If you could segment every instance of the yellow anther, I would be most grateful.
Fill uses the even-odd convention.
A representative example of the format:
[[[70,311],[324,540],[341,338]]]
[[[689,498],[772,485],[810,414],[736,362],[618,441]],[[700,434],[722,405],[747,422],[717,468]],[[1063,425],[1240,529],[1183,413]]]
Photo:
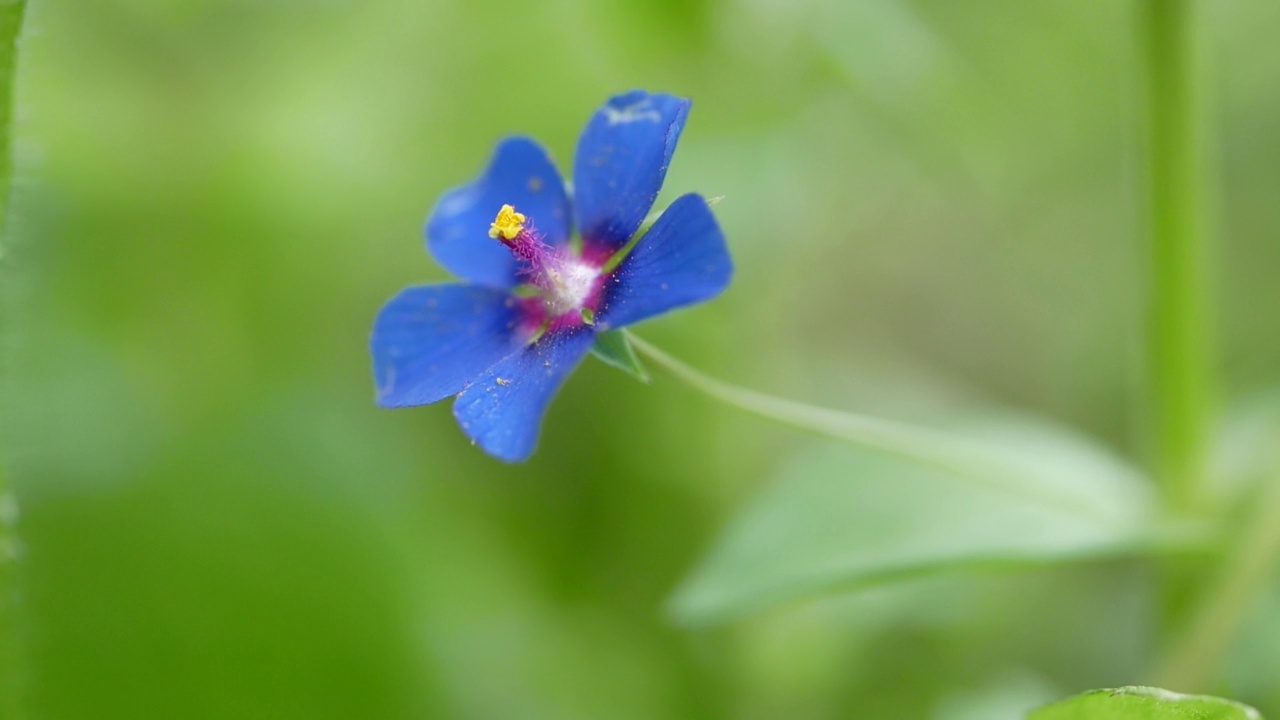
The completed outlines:
[[[516,211],[512,205],[504,204],[500,209],[495,219],[492,223],[489,232],[490,237],[496,239],[500,237],[505,240],[514,240],[524,228],[526,216]]]

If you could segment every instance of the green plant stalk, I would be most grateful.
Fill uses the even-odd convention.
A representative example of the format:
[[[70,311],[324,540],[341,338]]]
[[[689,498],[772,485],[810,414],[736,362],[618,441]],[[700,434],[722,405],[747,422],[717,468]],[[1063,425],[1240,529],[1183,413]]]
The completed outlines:
[[[1200,72],[1198,4],[1195,0],[1142,0],[1139,27],[1145,74],[1146,177],[1151,264],[1150,361],[1155,475],[1164,488],[1167,510],[1181,517],[1195,516],[1208,505],[1205,489],[1207,458],[1216,413],[1215,340],[1212,275],[1216,265],[1209,222],[1214,206],[1207,140],[1208,110]],[[1265,489],[1255,520],[1228,544],[1220,568],[1173,563],[1163,567],[1165,653],[1155,672],[1164,686],[1183,691],[1201,691],[1213,680],[1254,599],[1280,554],[1280,495]]]
[[[1150,285],[1150,360],[1155,475],[1164,487],[1168,508],[1179,515],[1194,514],[1201,504],[1210,425],[1214,410],[1214,336],[1212,321],[1207,189],[1202,95],[1197,70],[1195,0],[1143,0],[1140,22],[1141,44],[1144,55],[1146,94],[1146,177],[1151,266]]]
[[[0,457],[0,720],[17,720],[21,717],[20,698],[20,667],[15,618],[16,602],[14,565],[17,545],[13,525],[16,519],[16,500],[7,484],[3,464],[4,457]],[[25,0],[0,0],[0,238],[4,238],[4,230],[7,226],[13,162],[11,136],[16,58],[16,40],[21,27],[26,4]],[[4,247],[0,244],[0,260],[3,256]]]

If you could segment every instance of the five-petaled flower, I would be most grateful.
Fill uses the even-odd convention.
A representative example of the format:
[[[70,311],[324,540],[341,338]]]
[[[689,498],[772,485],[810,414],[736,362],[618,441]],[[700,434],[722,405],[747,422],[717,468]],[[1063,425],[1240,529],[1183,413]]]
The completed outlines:
[[[722,233],[703,198],[693,193],[677,198],[637,241],[632,243],[656,200],[691,104],[675,96],[634,91],[614,97],[592,115],[579,141],[574,166],[573,202],[546,151],[532,139],[516,137],[502,141],[481,177],[443,196],[425,226],[429,250],[442,265],[467,282],[410,287],[386,303],[375,320],[371,341],[378,404],[387,407],[419,406],[457,395],[453,413],[464,432],[490,454],[507,461],[523,460],[533,452],[546,408],[563,381],[589,351],[597,335],[718,295],[728,284],[733,270]]]

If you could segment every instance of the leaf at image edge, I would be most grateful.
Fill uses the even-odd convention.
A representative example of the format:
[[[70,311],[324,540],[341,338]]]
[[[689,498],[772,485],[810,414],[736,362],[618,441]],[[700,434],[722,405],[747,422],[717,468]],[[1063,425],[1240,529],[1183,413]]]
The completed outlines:
[[[1089,691],[1037,710],[1028,715],[1028,720],[1262,720],[1262,716],[1253,708],[1238,702],[1210,696],[1185,695],[1153,687],[1130,686],[1118,688]]]

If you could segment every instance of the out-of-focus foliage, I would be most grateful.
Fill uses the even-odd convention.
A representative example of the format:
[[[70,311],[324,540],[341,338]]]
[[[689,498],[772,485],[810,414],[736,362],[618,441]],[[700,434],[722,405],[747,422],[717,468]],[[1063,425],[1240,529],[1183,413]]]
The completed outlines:
[[[706,623],[771,604],[843,586],[854,587],[963,566],[995,567],[1125,555],[1160,544],[1160,536],[1146,494],[1132,492],[1134,479],[1123,466],[1087,454],[1091,449],[1060,445],[1052,446],[1056,453],[1040,452],[1040,459],[1102,488],[1093,494],[1064,492],[1029,474],[1003,484],[964,476],[957,472],[840,446],[821,445],[803,453],[780,472],[773,487],[759,497],[732,525],[694,576],[673,597],[674,617],[691,624]]]
[[[580,126],[603,98],[633,86],[691,95],[695,103],[663,195],[713,195],[739,271],[723,299],[640,326],[636,332],[726,379],[822,404],[929,422],[977,404],[1015,406],[1077,425],[1126,458],[1144,458],[1134,390],[1141,382],[1142,254],[1131,8],[1107,1],[743,0],[628,2],[473,0],[99,0],[77,3],[32,1],[19,78],[18,191],[2,273],[10,376],[3,399],[6,464],[20,492],[28,698],[32,718],[914,718],[1011,717],[1069,692],[1144,681],[1159,620],[1149,564],[1132,559],[929,578],[796,604],[710,631],[679,630],[662,613],[665,601],[740,508],[809,445],[809,439],[713,405],[659,374],[645,386],[594,360],[573,377],[550,411],[540,450],[526,465],[503,466],[467,445],[444,405],[392,413],[375,408],[366,342],[373,313],[402,286],[447,278],[423,251],[422,220],[440,193],[476,174],[501,135],[533,134],[567,167]],[[1222,188],[1222,347],[1228,390],[1242,395],[1273,379],[1280,364],[1280,313],[1275,313],[1280,238],[1280,6],[1270,0],[1214,2],[1207,27]],[[1280,713],[1280,679],[1236,671],[1221,692]],[[1258,607],[1257,627],[1280,624],[1275,601]]]

